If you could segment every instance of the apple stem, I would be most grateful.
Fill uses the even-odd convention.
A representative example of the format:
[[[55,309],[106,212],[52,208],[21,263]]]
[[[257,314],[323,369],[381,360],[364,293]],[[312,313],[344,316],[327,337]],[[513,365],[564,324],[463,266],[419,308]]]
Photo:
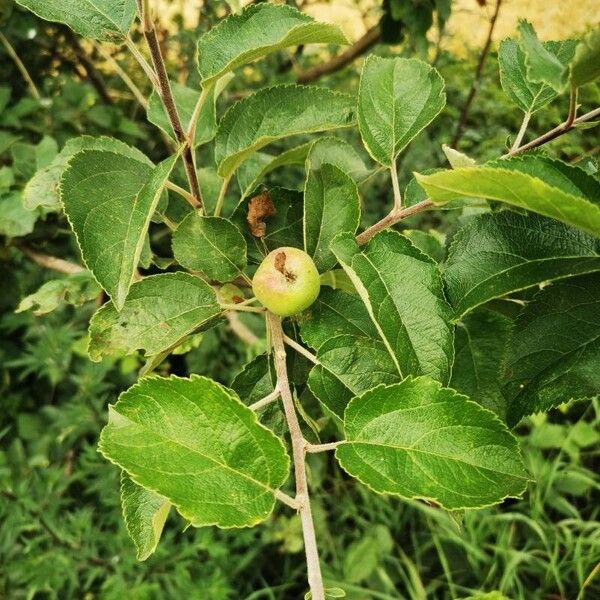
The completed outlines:
[[[325,600],[325,595],[320,566],[315,531],[310,504],[305,461],[308,444],[302,433],[296,412],[287,372],[284,336],[280,318],[269,311],[267,317],[274,353],[277,378],[277,388],[280,392],[291,440],[296,486],[296,495],[295,500],[301,520],[306,557],[309,584],[313,600]]]

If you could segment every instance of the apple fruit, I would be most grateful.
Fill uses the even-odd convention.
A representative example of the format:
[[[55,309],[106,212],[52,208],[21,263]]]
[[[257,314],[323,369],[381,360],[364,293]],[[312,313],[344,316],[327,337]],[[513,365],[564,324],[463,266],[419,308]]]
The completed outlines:
[[[256,271],[252,283],[253,292],[257,299],[269,310],[273,313],[280,316],[289,316],[294,315],[306,309],[316,300],[320,290],[320,277],[312,258],[302,250],[291,247],[280,247],[269,253],[264,259]]]

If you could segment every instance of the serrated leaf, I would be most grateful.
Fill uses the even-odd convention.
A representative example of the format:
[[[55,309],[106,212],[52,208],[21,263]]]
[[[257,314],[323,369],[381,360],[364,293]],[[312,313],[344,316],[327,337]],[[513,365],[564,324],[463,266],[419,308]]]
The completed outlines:
[[[167,498],[193,526],[216,525],[220,527],[239,527],[252,526],[265,519],[272,511],[275,501],[275,492],[288,478],[289,461],[281,440],[257,422],[255,414],[241,403],[234,393],[213,381],[199,376],[184,379],[173,377],[167,379],[155,377],[143,379],[123,394],[111,409],[108,423],[100,435],[99,449],[103,455],[126,471],[136,483]]]
[[[60,192],[59,187],[60,179],[70,159],[77,153],[83,150],[99,150],[115,152],[151,166],[151,162],[141,151],[114,138],[102,137],[81,136],[67,140],[63,148],[55,157],[50,164],[39,170],[35,174],[28,182],[23,191],[23,206],[31,211],[41,206],[48,210],[60,210]]]
[[[242,191],[242,199],[245,198],[255,190],[262,179],[269,173],[282,166],[295,165],[304,165],[309,151],[314,142],[311,141],[283,152],[277,156],[261,152],[257,152],[251,156],[240,165],[237,171],[236,176],[239,186]]]
[[[443,382],[448,382],[453,358],[453,328],[450,323],[451,311],[444,297],[442,281],[439,269],[435,261],[416,248],[405,236],[393,231],[385,231],[378,234],[359,250],[353,236],[339,235],[331,245],[332,250],[354,284],[369,313],[401,376],[426,374]]]
[[[515,425],[526,415],[547,410],[573,398],[587,398],[597,396],[600,392],[600,274],[596,273],[560,281],[542,289],[524,309],[515,322],[514,333],[508,345],[506,364],[506,383],[504,390],[509,400],[507,418],[509,425]]]
[[[596,27],[586,34],[576,47],[575,54],[571,66],[571,84],[577,87],[587,84],[597,79],[600,75],[600,27]]]
[[[136,10],[135,0],[17,0],[18,4],[28,9],[43,19],[50,21],[62,23],[68,26],[80,35],[102,41],[115,42],[123,38],[131,26]]]
[[[328,340],[339,335],[345,334],[368,337],[377,337],[377,330],[373,324],[363,303],[356,295],[352,295],[344,291],[322,288],[320,294],[316,301],[301,315],[300,324],[300,331],[302,339],[310,346],[316,350]]]
[[[292,46],[313,43],[347,44],[345,36],[337,26],[316,22],[312,17],[289,6],[275,5],[265,3],[248,7],[238,14],[233,15],[222,21],[201,37],[198,44],[198,67],[203,82],[209,82],[238,67],[251,62],[277,50]]]
[[[144,561],[155,551],[160,539],[164,525],[170,511],[171,504],[166,498],[135,483],[124,470],[121,475],[121,503],[124,520],[128,533],[137,548],[137,560]]]
[[[456,150],[445,144],[442,144],[442,149],[449,163],[452,168],[457,168],[473,166],[476,164],[476,161],[472,158],[463,153]]]
[[[197,277],[186,273],[167,273],[147,277],[133,284],[121,311],[117,311],[112,303],[107,303],[94,314],[90,322],[90,337],[89,352],[91,359],[97,361],[106,355],[130,354],[138,350],[144,350],[147,356],[153,356],[178,344],[182,338],[198,329],[205,327],[220,313],[215,291],[206,283]]]
[[[211,84],[206,92],[207,96],[204,102],[196,126],[194,140],[194,148],[213,139],[216,132],[215,86]],[[171,88],[177,109],[184,131],[187,131],[195,107],[202,93],[177,82],[171,82]],[[158,127],[172,139],[176,140],[170,121],[163,103],[155,89],[150,96],[147,111],[147,117],[149,121]]]
[[[61,179],[61,200],[79,244],[85,264],[110,296],[118,309],[122,308],[137,267],[151,219],[178,156],[171,156],[152,169],[148,165],[121,154],[113,152],[86,150],[75,155],[70,161]]]
[[[63,303],[75,306],[80,306],[97,297],[102,290],[88,270],[58,279],[54,279],[45,283],[34,293],[23,298],[15,312],[22,312],[33,309],[33,314],[38,315],[46,314],[56,309]]]
[[[219,174],[225,177],[230,176],[244,160],[261,148],[276,140],[295,135],[337,129],[354,125],[354,100],[351,96],[316,87],[288,85],[281,85],[263,89],[239,101],[228,110],[220,121],[216,135],[215,156]]]
[[[437,71],[426,63],[417,59],[391,58],[383,58],[372,55],[365,60],[360,82],[358,105],[358,124],[365,146],[373,158],[383,165],[390,166],[400,152],[435,118],[445,105],[444,81]]]
[[[174,257],[180,265],[188,269],[202,272],[212,279],[222,282],[230,281],[239,275],[247,265],[246,242],[242,234],[232,222],[224,218],[203,216],[192,213],[183,220],[174,233],[172,241]]]
[[[529,81],[548,85],[558,92],[562,92],[565,88],[568,82],[568,68],[553,53],[540,42],[532,25],[527,21],[520,19],[518,29],[520,34],[521,44],[525,57],[525,62],[527,77]]]
[[[415,173],[415,177],[433,201],[441,204],[461,197],[486,198],[490,200],[497,200],[547,216],[582,229],[600,237],[600,183],[581,169],[537,156],[527,156],[498,161],[478,167],[439,171],[429,175]]]
[[[312,143],[309,156],[310,168],[315,169],[320,169],[323,164],[327,163],[337,167],[348,175],[358,184],[368,176],[369,172],[360,156],[353,146],[341,138],[330,136],[326,136],[320,138]]]
[[[592,236],[554,220],[534,214],[522,215],[509,211],[476,216],[460,229],[453,238],[444,270],[447,294],[458,318],[474,308],[491,300],[548,281],[600,270],[600,241]]]
[[[498,57],[501,84],[504,91],[511,100],[526,113],[533,114],[556,98],[558,94],[550,85],[535,82],[529,79],[525,62],[525,54],[518,41],[511,39],[506,39],[499,44]],[[556,42],[546,42],[542,44],[546,51],[552,54],[566,68],[575,53],[576,40],[564,40]]]
[[[337,260],[329,248],[329,244],[337,234],[342,233],[354,234],[360,222],[360,200],[357,187],[352,178],[336,166],[326,163],[314,168],[311,163],[311,154],[307,160],[307,176],[304,193],[304,249],[313,259],[319,272],[325,272],[335,266]]]
[[[400,380],[400,375],[384,344],[377,339],[354,335],[339,335],[325,341],[317,351],[318,364],[311,370],[307,383],[311,391],[330,412],[342,421],[345,408],[350,399],[381,383],[393,383]]]
[[[468,315],[458,323],[455,333],[455,358],[450,386],[504,419],[506,414],[506,403],[501,390],[501,385],[506,344],[512,328],[511,321],[504,316],[490,310],[480,310]]]
[[[444,388],[437,382],[425,377],[408,378],[398,384],[377,387],[352,400],[346,408],[344,422],[346,440],[336,448],[336,456],[344,469],[375,491],[407,498],[433,501],[450,510],[480,507],[498,503],[507,497],[518,497],[523,493],[527,481],[517,441],[495,415],[451,389]]]

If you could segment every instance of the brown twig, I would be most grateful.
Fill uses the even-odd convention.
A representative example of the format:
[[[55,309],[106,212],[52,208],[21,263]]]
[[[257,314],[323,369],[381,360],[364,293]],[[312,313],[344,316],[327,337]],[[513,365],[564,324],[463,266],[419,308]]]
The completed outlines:
[[[358,40],[350,47],[327,62],[316,66],[300,73],[297,78],[297,83],[304,84],[317,80],[324,75],[332,73],[346,66],[366,52],[380,40],[380,30],[378,25],[371,28]]]
[[[45,268],[69,275],[84,272],[86,269],[79,265],[57,257],[37,252],[24,245],[18,245],[17,248],[35,263]]]
[[[142,0],[138,0],[138,10],[142,24],[143,33],[148,45],[152,63],[157,79],[157,91],[163,102],[176,139],[183,149],[182,156],[187,177],[194,202],[197,208],[202,209],[203,207],[191,144],[185,133],[178,113],[157,35],[155,26],[146,8],[146,3]]]
[[[514,150],[508,152],[501,158],[507,158],[511,156],[515,156],[534,148],[538,147],[570,131],[579,125],[596,119],[600,119],[600,107],[573,119],[569,117],[562,123],[553,129]]]
[[[435,204],[429,198],[418,203],[400,210],[399,211],[393,210],[382,219],[356,236],[356,240],[359,245],[363,245],[367,242],[379,232],[404,219],[424,211],[433,206]]]
[[[485,63],[491,46],[492,38],[500,9],[502,0],[496,0],[494,12],[491,18],[487,38],[480,54],[475,73],[467,98],[460,115],[456,130],[450,145],[452,148],[456,148],[458,143],[461,139],[470,109],[478,90],[480,81]]]

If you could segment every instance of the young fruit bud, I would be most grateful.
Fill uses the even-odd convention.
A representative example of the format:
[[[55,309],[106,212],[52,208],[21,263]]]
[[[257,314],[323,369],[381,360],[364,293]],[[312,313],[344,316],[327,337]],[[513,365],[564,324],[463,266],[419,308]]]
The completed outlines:
[[[280,316],[290,316],[298,313],[309,307],[317,298],[320,288],[320,278],[314,263],[310,256],[300,249],[289,247],[281,247],[268,254],[258,268],[254,276],[252,285],[253,293],[263,305],[273,313]]]

